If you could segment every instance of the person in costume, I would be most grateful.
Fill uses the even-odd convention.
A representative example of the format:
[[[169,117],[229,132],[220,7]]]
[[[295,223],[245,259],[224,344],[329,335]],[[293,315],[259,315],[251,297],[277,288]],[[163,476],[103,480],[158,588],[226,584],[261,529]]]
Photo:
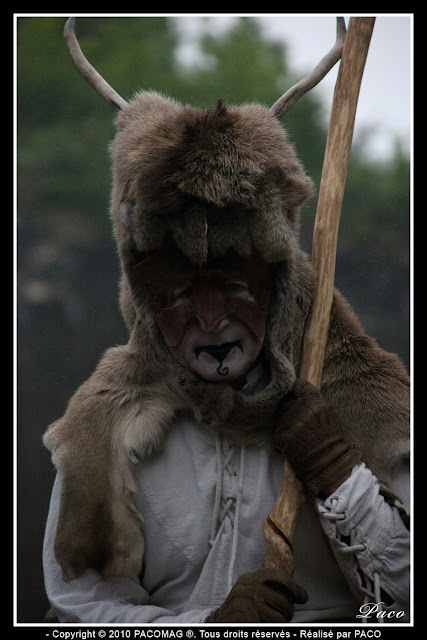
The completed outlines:
[[[209,109],[197,109],[146,91],[126,103],[115,94],[117,136],[112,144],[113,180],[111,211],[122,269],[121,306],[129,332],[129,343],[107,350],[93,375],[76,391],[63,417],[50,426],[44,438],[58,470],[46,530],[43,559],[47,594],[60,622],[143,623],[302,622],[378,620],[409,621],[409,534],[404,506],[409,500],[409,380],[399,357],[385,352],[367,336],[345,299],[335,290],[320,393],[298,375],[304,327],[316,287],[316,276],[298,241],[299,210],[312,194],[312,186],[274,113],[261,105],[226,106],[221,102]],[[263,524],[278,494],[284,457],[288,459],[307,492],[292,541],[296,567],[292,579],[280,570],[266,569]]]

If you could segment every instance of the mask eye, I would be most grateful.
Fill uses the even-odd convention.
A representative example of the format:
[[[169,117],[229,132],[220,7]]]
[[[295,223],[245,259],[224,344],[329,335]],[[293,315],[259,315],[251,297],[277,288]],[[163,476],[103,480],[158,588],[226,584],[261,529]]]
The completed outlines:
[[[250,301],[254,301],[255,299],[249,286],[245,281],[230,281],[226,283],[226,285],[228,290],[231,296],[234,297],[239,298]]]
[[[170,297],[170,301],[172,306],[176,306],[183,303],[187,301],[191,298],[193,290],[193,286],[189,286],[182,288],[178,288],[173,291]]]

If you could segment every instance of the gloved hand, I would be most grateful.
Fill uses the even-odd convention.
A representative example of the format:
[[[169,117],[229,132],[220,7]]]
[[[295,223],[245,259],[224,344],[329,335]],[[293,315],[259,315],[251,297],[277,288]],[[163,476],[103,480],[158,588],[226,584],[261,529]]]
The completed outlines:
[[[305,380],[298,379],[291,390],[283,399],[278,407],[277,422],[274,438],[276,447],[288,460],[294,471],[308,489],[312,497],[320,494],[324,499],[350,474],[353,467],[361,458],[361,451],[352,448],[344,439],[340,425],[330,406],[315,387]]]
[[[292,619],[295,603],[302,604],[307,601],[307,595],[304,589],[298,586],[280,570],[263,568],[250,573],[243,574],[237,581],[223,604],[208,617],[206,622],[210,623],[235,622],[288,622]]]

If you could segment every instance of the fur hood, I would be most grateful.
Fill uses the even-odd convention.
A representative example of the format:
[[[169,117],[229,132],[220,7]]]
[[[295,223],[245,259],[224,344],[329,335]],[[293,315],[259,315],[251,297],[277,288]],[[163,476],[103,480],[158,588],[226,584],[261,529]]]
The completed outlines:
[[[133,338],[144,352],[148,343],[156,355],[145,360],[152,376],[166,362],[186,399],[190,398],[197,415],[208,425],[246,424],[244,432],[251,431],[256,442],[265,437],[259,431],[259,415],[269,416],[271,423],[277,402],[295,381],[294,351],[295,332],[300,333],[302,317],[290,292],[297,292],[295,257],[298,252],[299,210],[313,192],[313,183],[306,175],[283,128],[267,108],[255,104],[229,108],[220,102],[214,107],[204,110],[182,105],[155,93],[140,93],[119,115],[116,122],[118,131],[111,148],[113,164],[113,188],[111,211],[123,272],[121,303],[123,314]],[[270,385],[257,399],[246,397],[226,384],[207,383],[196,374],[177,365],[167,348],[154,320],[152,298],[138,277],[138,265],[148,253],[165,247],[176,248],[197,268],[206,264],[208,258],[217,258],[233,251],[243,258],[256,254],[271,265],[275,273],[263,353],[271,373]]]
[[[306,175],[287,139],[286,132],[268,109],[256,104],[239,107],[226,107],[221,101],[213,108],[203,110],[183,105],[154,93],[140,93],[118,115],[116,123],[118,131],[111,148],[113,163],[112,217],[119,248],[128,232],[132,235],[138,251],[147,252],[172,243],[197,266],[203,265],[209,256],[222,256],[232,247],[242,256],[249,256],[256,249],[267,262],[279,262],[288,256],[289,246],[295,246],[298,232],[298,214],[302,205],[313,193],[312,182]]]

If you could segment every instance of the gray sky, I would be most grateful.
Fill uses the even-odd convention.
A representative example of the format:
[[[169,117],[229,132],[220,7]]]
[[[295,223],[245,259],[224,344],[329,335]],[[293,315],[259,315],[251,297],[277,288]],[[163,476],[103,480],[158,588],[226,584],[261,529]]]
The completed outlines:
[[[412,77],[412,44],[413,14],[376,14],[376,20],[365,69],[359,97],[354,136],[356,140],[359,130],[366,126],[373,127],[374,132],[370,137],[369,153],[375,158],[382,157],[390,152],[396,134],[401,139],[407,149],[411,149]],[[291,66],[304,74],[313,68],[334,43],[336,31],[335,14],[267,14],[234,14],[239,15],[253,15],[261,21],[266,35],[270,35],[276,39],[283,39],[288,45]],[[184,59],[195,53],[190,44],[202,28],[217,32],[229,26],[234,18],[232,14],[211,14],[208,27],[204,19],[210,14],[177,16],[180,29],[186,36],[188,44],[181,52]],[[324,99],[329,113],[338,66],[338,64],[316,89]],[[348,26],[349,14],[342,14]]]

